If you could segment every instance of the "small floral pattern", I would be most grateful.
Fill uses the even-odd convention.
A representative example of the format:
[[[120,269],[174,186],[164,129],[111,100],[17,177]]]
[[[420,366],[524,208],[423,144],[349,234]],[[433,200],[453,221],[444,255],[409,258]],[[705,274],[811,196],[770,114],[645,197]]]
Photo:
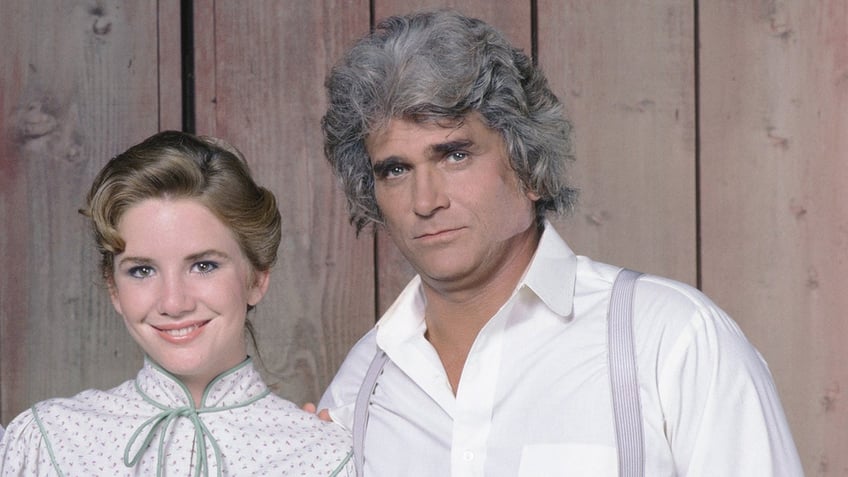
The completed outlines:
[[[352,476],[351,439],[347,431],[333,423],[324,422],[270,392],[249,358],[242,364],[218,377],[207,388],[200,406],[196,408],[186,388],[174,377],[148,360],[136,378],[108,391],[87,390],[71,398],[52,399],[38,403],[11,422],[0,444],[0,475],[55,476],[191,476],[198,475],[246,476],[273,475],[302,476]],[[170,416],[157,425],[149,424],[160,415]],[[203,456],[196,455],[199,449],[205,451]]]

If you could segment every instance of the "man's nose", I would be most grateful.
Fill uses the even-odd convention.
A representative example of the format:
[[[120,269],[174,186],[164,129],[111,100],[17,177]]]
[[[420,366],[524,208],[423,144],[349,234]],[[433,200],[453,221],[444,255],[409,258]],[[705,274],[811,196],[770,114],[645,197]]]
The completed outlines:
[[[445,180],[439,172],[421,168],[415,171],[414,177],[413,196],[413,206],[415,214],[424,217],[430,216],[438,210],[448,207],[450,203],[449,196],[447,192]]]

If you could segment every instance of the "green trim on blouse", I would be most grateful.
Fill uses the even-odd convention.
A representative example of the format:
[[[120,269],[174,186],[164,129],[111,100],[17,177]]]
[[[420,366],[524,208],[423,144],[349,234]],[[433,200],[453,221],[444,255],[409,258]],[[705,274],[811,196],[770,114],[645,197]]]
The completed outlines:
[[[206,439],[208,439],[213,451],[217,466],[217,476],[222,477],[222,460],[221,451],[216,440],[200,418],[200,414],[232,410],[250,405],[271,393],[267,386],[264,391],[245,401],[234,405],[217,407],[195,407],[194,401],[188,388],[175,376],[150,359],[146,359],[153,367],[179,385],[185,391],[189,405],[173,408],[169,407],[156,401],[145,393],[140,387],[136,379],[134,383],[135,389],[144,400],[163,411],[146,421],[132,434],[125,448],[123,462],[128,467],[133,467],[139,462],[155,437],[156,432],[160,431],[157,459],[157,477],[161,477],[164,466],[162,462],[168,427],[176,420],[182,417],[190,419],[195,429],[195,445],[197,450],[195,464],[195,477],[209,475],[206,446]],[[209,383],[204,391],[201,404],[205,403],[211,388],[225,377],[252,363],[252,358],[248,357],[242,363],[219,375]],[[140,446],[131,454],[134,444],[144,432],[146,427],[148,429]]]
[[[333,472],[329,477],[337,477],[343,474],[341,473],[346,470],[345,468],[348,463],[353,457],[353,449],[346,455],[345,459],[340,462],[340,464]],[[345,474],[348,475],[350,474]]]
[[[49,456],[54,469],[60,477],[64,477],[64,474],[61,470],[55,457],[52,447],[51,443],[48,437],[47,432],[39,416],[35,404],[31,408],[34,418],[37,424],[48,451]]]

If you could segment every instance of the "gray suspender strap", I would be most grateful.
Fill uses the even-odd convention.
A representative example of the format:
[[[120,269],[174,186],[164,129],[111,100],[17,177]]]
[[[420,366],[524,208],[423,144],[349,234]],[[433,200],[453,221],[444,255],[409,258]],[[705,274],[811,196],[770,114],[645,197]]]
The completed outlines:
[[[636,370],[636,361],[632,319],[633,309],[633,299],[635,284],[641,273],[623,268],[614,282],[608,313],[608,326],[609,368],[611,384],[620,477],[642,477],[644,473],[644,450],[640,398]]]
[[[377,380],[382,370],[389,358],[386,353],[378,348],[378,350],[367,371],[362,384],[357,395],[354,412],[353,427],[352,435],[353,439],[354,464],[357,477],[364,477],[364,440],[368,417],[369,401],[376,387]]]
[[[644,452],[640,401],[636,371],[632,321],[632,303],[635,283],[641,273],[623,269],[614,282],[608,313],[608,331],[609,363],[620,477],[642,477],[644,473]],[[378,377],[389,358],[384,351],[379,348],[366,373],[356,399],[353,423],[353,447],[355,468],[357,477],[364,477],[364,440],[368,417],[369,401],[376,387]]]

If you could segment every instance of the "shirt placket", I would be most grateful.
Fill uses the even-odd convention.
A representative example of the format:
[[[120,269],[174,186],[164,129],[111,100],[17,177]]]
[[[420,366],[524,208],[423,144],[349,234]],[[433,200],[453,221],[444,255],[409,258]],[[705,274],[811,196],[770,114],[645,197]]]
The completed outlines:
[[[464,366],[460,386],[457,391],[451,450],[451,477],[483,477],[488,449],[488,443],[491,430],[496,387],[501,363],[504,319],[499,312],[481,331],[474,343]]]

